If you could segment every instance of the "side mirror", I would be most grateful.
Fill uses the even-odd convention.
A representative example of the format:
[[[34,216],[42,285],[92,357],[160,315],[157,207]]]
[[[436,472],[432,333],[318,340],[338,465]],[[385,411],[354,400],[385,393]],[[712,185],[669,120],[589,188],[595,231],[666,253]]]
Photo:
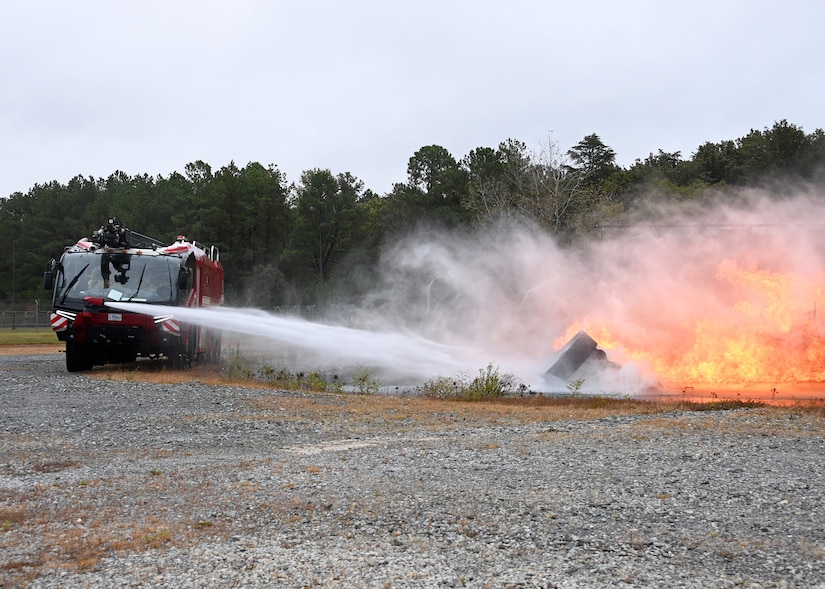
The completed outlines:
[[[178,278],[178,290],[187,290],[189,283],[189,271],[185,268],[181,268]]]
[[[52,290],[54,286],[54,280],[56,265],[57,265],[55,259],[51,259],[43,276],[43,282],[45,290]]]

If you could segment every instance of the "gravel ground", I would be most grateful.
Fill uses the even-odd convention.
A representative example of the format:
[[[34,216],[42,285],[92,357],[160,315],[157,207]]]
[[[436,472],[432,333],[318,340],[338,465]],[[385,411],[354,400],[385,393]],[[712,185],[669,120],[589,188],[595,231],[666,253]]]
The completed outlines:
[[[0,587],[560,587],[825,587],[825,418],[793,409],[765,409],[655,415],[607,415],[583,420],[534,409],[530,416],[490,412],[472,417],[466,405],[398,398],[373,400],[353,395],[316,395],[189,383],[171,385],[109,380],[65,373],[61,354],[0,357]]]

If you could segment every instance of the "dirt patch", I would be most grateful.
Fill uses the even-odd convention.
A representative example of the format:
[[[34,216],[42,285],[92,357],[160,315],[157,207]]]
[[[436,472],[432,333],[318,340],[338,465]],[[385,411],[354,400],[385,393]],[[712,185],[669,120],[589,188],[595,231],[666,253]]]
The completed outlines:
[[[0,355],[31,355],[52,354],[64,352],[65,348],[65,344],[61,342],[57,342],[52,344],[0,344]]]

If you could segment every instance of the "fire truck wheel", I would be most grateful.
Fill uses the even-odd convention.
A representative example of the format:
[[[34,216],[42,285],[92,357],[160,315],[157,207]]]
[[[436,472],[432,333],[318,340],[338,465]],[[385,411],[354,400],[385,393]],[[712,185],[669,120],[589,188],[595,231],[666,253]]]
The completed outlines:
[[[78,372],[92,369],[92,360],[90,350],[88,344],[79,344],[72,342],[67,342],[66,349],[66,367],[69,372]]]
[[[190,327],[186,344],[182,340],[179,345],[174,348],[170,356],[174,369],[183,370],[191,368],[195,352],[195,342],[196,334],[193,327]]]
[[[186,355],[184,346],[175,346],[167,353],[168,363],[174,370],[183,370],[186,366]]]

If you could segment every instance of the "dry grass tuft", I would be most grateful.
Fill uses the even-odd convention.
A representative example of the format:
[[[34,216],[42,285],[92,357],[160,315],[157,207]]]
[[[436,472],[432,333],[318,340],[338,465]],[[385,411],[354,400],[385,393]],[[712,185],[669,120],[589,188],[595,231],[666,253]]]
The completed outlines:
[[[65,344],[61,342],[45,342],[43,343],[24,344],[14,343],[0,344],[0,356],[6,355],[10,356],[27,355],[54,354],[62,353],[65,349]],[[46,335],[51,339],[55,337],[52,333]]]
[[[57,460],[43,461],[39,460],[34,462],[33,468],[36,472],[47,473],[53,473],[72,468],[79,468],[83,464],[75,460],[63,459],[65,460]]]
[[[248,381],[232,381],[223,375],[219,366],[213,365],[200,365],[187,370],[177,370],[155,361],[143,361],[124,365],[110,365],[85,373],[89,377],[102,380],[137,382],[143,382],[157,384],[178,384],[186,382],[198,382],[208,386],[246,386],[251,388],[255,384]],[[264,384],[260,384],[260,388],[265,388]]]
[[[419,427],[423,426],[440,427],[463,425],[522,423],[565,420],[588,420],[620,415],[662,415],[711,410],[744,409],[770,411],[778,413],[794,412],[822,418],[822,408],[815,406],[800,406],[792,408],[767,407],[751,402],[727,402],[723,405],[716,403],[707,404],[681,401],[657,401],[589,396],[552,397],[542,396],[518,397],[471,403],[461,401],[402,396],[348,395],[314,392],[288,397],[260,395],[249,400],[250,405],[256,410],[258,419],[268,419],[268,412],[277,412],[279,419],[316,419],[345,420],[360,424],[374,424],[384,427],[389,423],[396,429],[403,429],[405,425]]]
[[[0,532],[7,532],[21,525],[26,519],[26,510],[25,506],[17,505],[10,505],[12,506],[0,507]]]

